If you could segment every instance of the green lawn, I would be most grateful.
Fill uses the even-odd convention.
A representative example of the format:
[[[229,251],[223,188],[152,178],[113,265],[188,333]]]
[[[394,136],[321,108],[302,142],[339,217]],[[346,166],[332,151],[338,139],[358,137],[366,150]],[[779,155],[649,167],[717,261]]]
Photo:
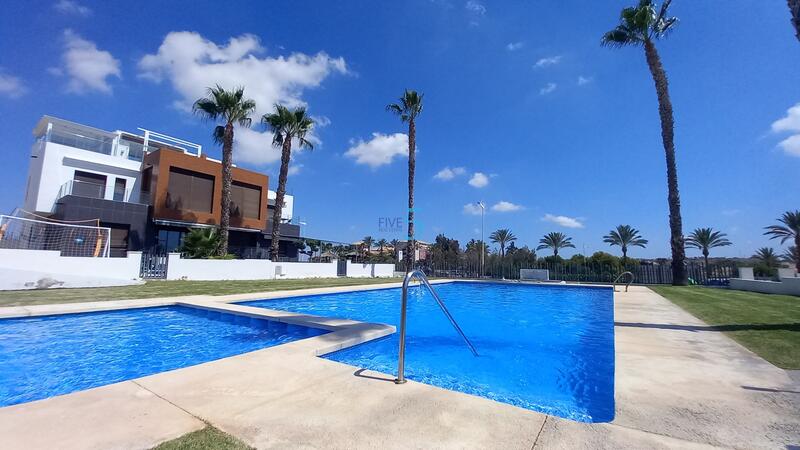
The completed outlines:
[[[117,287],[58,289],[15,291],[0,291],[0,306],[14,306],[115,300],[194,295],[221,295],[323,287],[363,285],[402,281],[400,279],[350,278],[322,278],[318,279],[231,281],[149,281],[143,285]]]
[[[205,428],[182,436],[173,440],[165,442],[157,446],[154,450],[249,450],[253,449],[234,437],[223,432],[211,426]]]
[[[648,286],[653,290],[713,327],[723,332],[776,366],[786,369],[800,369],[800,297],[764,294],[733,290],[698,287]]]

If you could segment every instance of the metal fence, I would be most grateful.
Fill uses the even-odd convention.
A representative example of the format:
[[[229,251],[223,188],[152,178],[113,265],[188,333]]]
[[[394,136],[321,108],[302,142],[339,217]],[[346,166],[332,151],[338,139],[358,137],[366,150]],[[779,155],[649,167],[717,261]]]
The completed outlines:
[[[512,261],[486,261],[482,271],[480,262],[472,261],[441,261],[425,260],[416,262],[415,267],[424,271],[427,276],[446,278],[466,278],[519,279],[521,269],[548,269],[550,280],[573,282],[598,283],[611,283],[621,272],[630,271],[634,276],[634,284],[672,284],[672,270],[669,264],[645,264],[622,267],[617,265],[595,264],[549,263],[542,261],[531,263],[516,263]],[[729,278],[735,278],[739,276],[738,266],[734,263],[709,264],[707,268],[703,263],[691,261],[686,266],[690,282],[694,284],[707,285],[728,285]],[[396,264],[396,270],[405,271],[405,265],[401,262]]]

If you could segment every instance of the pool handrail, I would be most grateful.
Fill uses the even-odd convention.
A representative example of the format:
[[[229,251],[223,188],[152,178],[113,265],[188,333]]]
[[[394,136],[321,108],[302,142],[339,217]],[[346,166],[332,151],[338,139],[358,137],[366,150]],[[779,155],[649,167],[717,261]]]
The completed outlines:
[[[408,288],[410,281],[415,278],[427,287],[442,311],[472,352],[474,356],[478,356],[476,349],[466,336],[428,280],[424,273],[420,270],[412,270],[405,275],[402,286],[401,316],[400,320],[399,341],[398,375],[395,381],[396,384],[403,384],[407,381],[404,376],[405,342],[406,321]]]
[[[629,271],[625,271],[618,275],[614,280],[612,284],[612,288],[616,293],[616,285],[621,278],[626,275],[629,275],[630,277],[629,281],[625,284],[625,292],[628,292],[628,288],[630,285],[634,280],[634,275],[633,273]]]

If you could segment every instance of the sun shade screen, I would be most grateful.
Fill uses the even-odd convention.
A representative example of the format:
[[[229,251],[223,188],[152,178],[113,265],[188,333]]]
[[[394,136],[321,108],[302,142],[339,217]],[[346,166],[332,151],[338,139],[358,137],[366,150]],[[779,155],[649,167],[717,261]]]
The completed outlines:
[[[232,205],[231,212],[233,216],[249,218],[260,219],[261,187],[234,181],[232,184]]]
[[[190,171],[173,167],[171,166],[168,187],[166,205],[169,209],[185,210],[208,213],[212,212],[212,207],[214,184],[214,180],[213,176]]]

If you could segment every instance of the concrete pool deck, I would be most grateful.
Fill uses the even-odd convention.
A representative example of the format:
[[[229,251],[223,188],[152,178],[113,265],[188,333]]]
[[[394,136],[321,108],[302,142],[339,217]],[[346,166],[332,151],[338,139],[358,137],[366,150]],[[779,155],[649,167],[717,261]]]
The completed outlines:
[[[149,306],[178,303],[260,316],[330,329],[332,333],[194,366],[39,401],[0,408],[0,448],[145,448],[211,424],[258,448],[666,448],[792,448],[800,444],[800,383],[784,370],[776,368],[645,287],[632,287],[628,293],[615,293],[616,419],[606,424],[577,423],[478,397],[413,382],[397,387],[390,376],[319,358],[314,355],[391,333],[394,327],[230,305],[225,302],[356,290],[348,287],[217,297],[204,296],[64,305],[0,308],[0,317],[24,316],[99,309]],[[397,286],[388,284],[368,286],[363,289]]]

